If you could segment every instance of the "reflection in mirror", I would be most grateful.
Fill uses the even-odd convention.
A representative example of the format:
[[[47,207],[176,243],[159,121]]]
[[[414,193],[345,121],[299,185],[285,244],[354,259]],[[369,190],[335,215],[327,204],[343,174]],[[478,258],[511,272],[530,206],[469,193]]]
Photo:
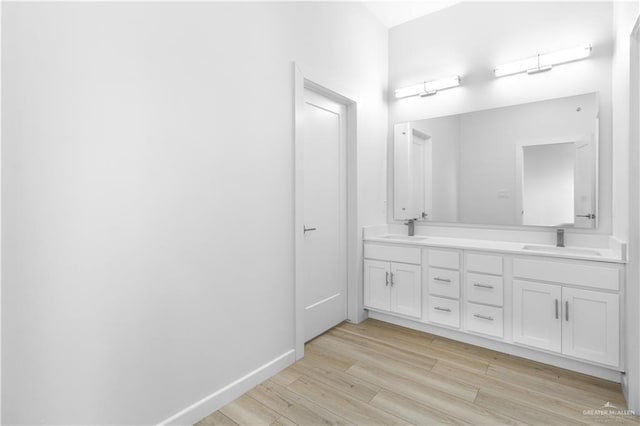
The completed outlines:
[[[430,221],[501,225],[596,227],[598,127],[598,96],[593,93],[500,108],[397,124],[394,129],[394,218],[400,220],[425,218]]]
[[[574,194],[575,146],[574,142],[522,146],[522,225],[535,225],[566,226],[573,223],[574,213]]]

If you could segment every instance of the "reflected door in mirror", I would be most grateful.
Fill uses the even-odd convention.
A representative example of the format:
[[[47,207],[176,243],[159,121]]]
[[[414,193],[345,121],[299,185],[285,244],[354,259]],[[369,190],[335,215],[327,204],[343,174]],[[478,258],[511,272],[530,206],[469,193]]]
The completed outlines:
[[[394,132],[394,188],[394,218],[398,220],[417,219],[430,216],[432,200],[432,142],[430,136],[416,129],[409,123],[395,125]]]
[[[575,143],[571,142],[528,145],[522,147],[522,225],[565,227],[574,223],[574,179],[576,154],[575,153]]]

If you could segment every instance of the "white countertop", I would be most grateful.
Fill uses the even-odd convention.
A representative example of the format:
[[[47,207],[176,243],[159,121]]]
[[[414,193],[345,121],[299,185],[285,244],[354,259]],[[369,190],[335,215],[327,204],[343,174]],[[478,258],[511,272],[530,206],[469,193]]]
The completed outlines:
[[[431,247],[436,247],[462,249],[483,250],[495,252],[533,256],[540,256],[584,260],[617,263],[627,263],[622,257],[612,249],[604,248],[576,247],[558,247],[541,244],[471,239],[454,238],[422,235],[416,235],[412,237],[396,234],[383,234],[374,236],[366,236],[363,241],[370,242],[407,245]]]

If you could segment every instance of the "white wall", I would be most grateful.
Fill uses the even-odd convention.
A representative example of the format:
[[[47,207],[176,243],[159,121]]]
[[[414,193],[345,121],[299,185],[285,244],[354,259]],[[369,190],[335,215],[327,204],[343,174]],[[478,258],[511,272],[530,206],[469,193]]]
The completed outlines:
[[[294,342],[292,61],[296,61],[306,76],[358,101],[359,226],[385,222],[387,33],[360,5],[348,3],[4,3],[2,18],[2,202],[3,208],[2,333],[3,424],[149,424],[159,422],[293,348]]]
[[[614,210],[613,225],[613,235],[623,240],[627,239],[628,232],[629,186],[629,166],[627,161],[629,153],[629,57],[629,37],[636,18],[638,14],[638,4],[633,2],[615,2],[613,16],[615,36],[615,41],[613,45],[612,68],[612,95],[613,111],[612,115],[613,161],[616,166],[613,170],[613,205],[621,207]]]
[[[612,232],[612,182],[611,91],[612,4],[603,2],[471,2],[459,4],[393,28],[389,32],[389,98],[390,124],[485,109],[599,91],[601,116],[600,127],[600,222],[599,233],[607,234]],[[559,66],[549,72],[535,75],[522,74],[495,79],[492,69],[498,64],[518,59],[542,52],[577,46],[585,43],[592,43],[593,53],[589,59]],[[424,98],[416,97],[397,100],[393,98],[393,90],[428,79],[460,73],[462,77],[462,86]]]
[[[615,2],[614,7],[615,40],[612,67],[613,135],[614,152],[613,196],[615,206],[622,207],[614,210],[613,232],[616,237],[629,242],[629,261],[627,265],[627,279],[625,303],[625,339],[624,354],[626,361],[626,374],[623,378],[623,388],[630,408],[640,414],[640,337],[637,325],[640,321],[638,309],[640,305],[640,236],[638,200],[640,194],[638,165],[640,161],[638,140],[629,138],[630,123],[638,124],[637,110],[634,117],[630,116],[630,35],[639,16],[640,6],[638,2]],[[640,83],[636,74],[634,89],[638,90]],[[636,58],[640,56],[640,52],[636,52]]]

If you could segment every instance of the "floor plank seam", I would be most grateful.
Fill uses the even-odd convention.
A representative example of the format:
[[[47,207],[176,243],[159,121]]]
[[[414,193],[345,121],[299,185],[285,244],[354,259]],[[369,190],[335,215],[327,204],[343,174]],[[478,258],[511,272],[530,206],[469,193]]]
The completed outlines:
[[[292,389],[290,389],[288,385],[287,388],[288,389],[293,392],[301,398],[304,399],[309,402],[322,408],[336,416],[344,420],[345,424],[351,424],[353,423],[349,421],[340,414],[336,412],[329,407],[326,406],[322,404],[318,401],[312,400],[307,397],[303,395],[299,394]],[[297,380],[292,383],[292,384],[296,382]],[[307,376],[302,376],[305,377]]]
[[[375,320],[367,320],[358,325],[343,323],[306,344],[305,349],[308,356],[264,382],[202,421],[198,426],[215,424],[235,426],[247,422],[285,426],[301,424],[442,424],[526,424],[537,425],[640,424],[640,419],[623,416],[587,416],[585,410],[599,410],[607,401],[626,410],[620,385],[552,366],[388,324]]]
[[[319,401],[313,401],[301,395],[302,398],[306,398],[308,400],[330,412],[336,416],[342,418],[344,418],[339,414],[337,413],[328,406],[323,404]],[[397,417],[397,416],[393,414],[379,408],[372,406],[371,407],[376,409],[382,411],[390,416]],[[349,396],[347,395],[343,395],[346,397],[353,399],[360,402],[364,404],[368,404],[367,403]],[[344,417],[345,423],[349,424],[353,424],[352,422],[345,418]],[[308,380],[314,381],[316,381],[311,378],[306,376]]]

